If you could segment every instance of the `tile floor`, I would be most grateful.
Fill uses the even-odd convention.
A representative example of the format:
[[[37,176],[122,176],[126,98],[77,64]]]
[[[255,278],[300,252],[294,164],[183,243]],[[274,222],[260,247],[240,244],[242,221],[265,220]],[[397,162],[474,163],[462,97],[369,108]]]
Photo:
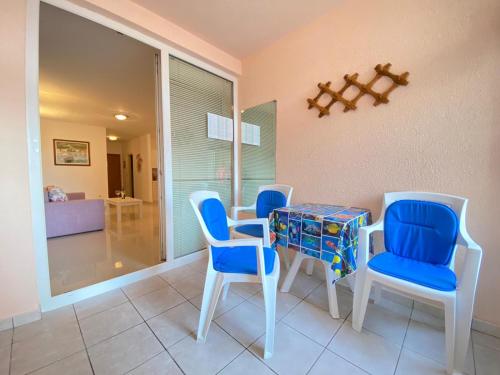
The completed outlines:
[[[106,208],[105,219],[105,229],[101,231],[90,232],[48,239],[47,243],[51,282],[51,291],[56,295],[80,288],[155,265],[160,263],[159,214],[157,204],[143,203],[143,218],[138,218],[136,206],[122,207],[122,222],[119,226],[116,219],[116,207]]]
[[[43,319],[14,329],[7,328],[0,332],[0,374],[226,374],[350,374],[424,375],[444,374],[444,344],[443,321],[439,312],[407,299],[386,293],[381,305],[370,305],[362,334],[352,331],[350,319],[352,295],[348,289],[340,287],[338,292],[342,319],[332,320],[327,311],[326,287],[318,277],[300,274],[290,294],[278,294],[275,354],[270,360],[261,360],[265,327],[262,296],[258,285],[238,284],[232,286],[227,299],[219,303],[205,344],[196,344],[195,335],[198,322],[205,265],[204,260],[61,309],[43,314]],[[500,339],[473,331],[467,366],[469,375],[500,374]]]

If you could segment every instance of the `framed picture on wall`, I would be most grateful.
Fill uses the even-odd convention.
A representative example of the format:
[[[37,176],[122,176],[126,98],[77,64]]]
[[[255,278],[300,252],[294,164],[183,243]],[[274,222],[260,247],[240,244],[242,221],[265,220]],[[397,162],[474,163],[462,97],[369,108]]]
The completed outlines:
[[[64,140],[60,139],[53,139],[54,163],[55,165],[70,166],[91,166],[90,155],[90,143],[85,141]]]

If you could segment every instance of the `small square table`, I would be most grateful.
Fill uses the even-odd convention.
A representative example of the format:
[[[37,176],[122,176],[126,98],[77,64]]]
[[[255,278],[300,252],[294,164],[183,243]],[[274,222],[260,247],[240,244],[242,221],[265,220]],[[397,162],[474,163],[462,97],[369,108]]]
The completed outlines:
[[[352,273],[356,270],[356,257],[358,245],[358,229],[371,223],[371,214],[369,210],[361,208],[319,204],[302,204],[276,209],[270,214],[270,238],[272,246],[277,250],[278,246],[296,251],[296,255],[281,288],[281,292],[288,292],[303,260],[321,260],[324,267],[327,283],[330,313],[335,318],[339,317],[335,286],[335,281]]]
[[[129,197],[123,198],[116,197],[118,198],[108,198],[105,200],[108,206],[112,205],[116,207],[117,223],[121,225],[122,212],[121,208],[127,206],[138,206],[139,212],[139,217],[142,218],[143,216],[142,203],[143,203],[141,199],[133,198]]]

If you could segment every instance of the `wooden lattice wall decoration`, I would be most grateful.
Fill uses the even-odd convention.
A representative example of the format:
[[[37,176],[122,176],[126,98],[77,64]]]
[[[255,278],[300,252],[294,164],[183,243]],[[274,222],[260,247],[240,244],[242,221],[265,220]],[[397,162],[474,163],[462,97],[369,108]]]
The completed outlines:
[[[391,63],[383,65],[379,64],[375,67],[376,74],[367,84],[363,84],[357,81],[359,74],[355,73],[351,75],[346,74],[344,77],[345,83],[341,90],[337,92],[330,88],[331,82],[324,83],[318,83],[318,87],[320,91],[314,99],[306,99],[309,104],[309,109],[314,108],[319,109],[319,118],[330,114],[330,108],[336,101],[341,102],[344,106],[344,112],[357,109],[356,104],[361,97],[366,94],[372,96],[375,100],[373,105],[377,106],[381,103],[385,104],[389,102],[388,96],[398,85],[407,86],[409,73],[407,72],[397,75],[390,72]],[[383,76],[387,77],[393,81],[392,85],[380,94],[372,89],[373,85]],[[355,86],[360,92],[351,100],[346,99],[341,95],[351,86]],[[320,105],[318,102],[324,93],[331,97],[330,102],[325,106]]]

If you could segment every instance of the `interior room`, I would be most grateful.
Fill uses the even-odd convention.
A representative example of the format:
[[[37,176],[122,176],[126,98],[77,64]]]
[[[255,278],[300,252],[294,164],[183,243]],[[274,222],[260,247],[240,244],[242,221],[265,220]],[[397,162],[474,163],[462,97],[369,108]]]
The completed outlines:
[[[500,3],[496,0],[389,1],[185,0],[3,0],[0,9],[0,97],[1,149],[7,157],[1,165],[3,202],[0,213],[0,374],[241,374],[500,375],[500,315],[498,229],[500,178],[500,106]]]
[[[42,151],[42,164],[48,256],[52,295],[58,295],[156,265],[166,259],[160,241],[160,227],[157,144],[156,91],[156,63],[160,51],[113,30],[48,4],[42,4],[40,10],[40,128]]]

